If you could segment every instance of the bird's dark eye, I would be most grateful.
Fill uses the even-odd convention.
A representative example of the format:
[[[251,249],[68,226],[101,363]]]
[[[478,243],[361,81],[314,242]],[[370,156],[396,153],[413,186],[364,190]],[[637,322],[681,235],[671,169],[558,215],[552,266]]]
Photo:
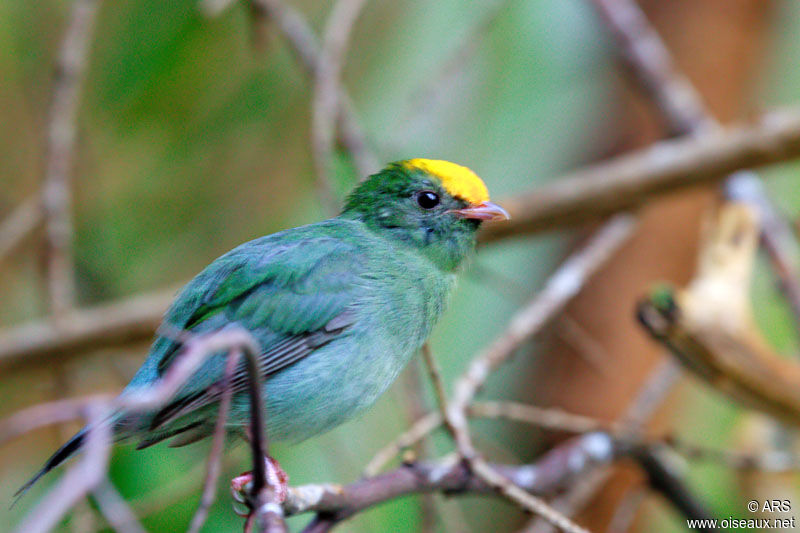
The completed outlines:
[[[424,209],[431,209],[437,206],[440,202],[439,195],[432,191],[422,191],[417,194],[417,201],[420,207]]]

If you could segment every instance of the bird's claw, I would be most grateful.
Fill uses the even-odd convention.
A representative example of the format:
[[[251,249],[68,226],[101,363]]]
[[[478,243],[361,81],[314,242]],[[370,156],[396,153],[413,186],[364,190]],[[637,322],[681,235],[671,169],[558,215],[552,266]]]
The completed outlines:
[[[250,494],[252,490],[253,478],[252,472],[245,472],[231,480],[231,494],[235,502],[233,507],[236,514],[240,516],[248,516],[250,513]],[[276,503],[282,504],[286,499],[288,494],[288,485],[289,477],[277,461],[270,457],[266,457],[265,460],[267,484],[275,491],[275,497]]]

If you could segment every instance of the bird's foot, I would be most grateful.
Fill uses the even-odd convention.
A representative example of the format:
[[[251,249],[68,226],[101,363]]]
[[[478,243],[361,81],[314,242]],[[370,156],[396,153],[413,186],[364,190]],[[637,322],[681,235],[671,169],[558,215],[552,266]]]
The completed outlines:
[[[267,485],[275,491],[275,495],[276,503],[282,503],[286,500],[288,493],[288,486],[289,476],[275,459],[268,456],[265,459]],[[253,479],[252,471],[241,474],[231,480],[231,493],[235,501],[240,504],[247,505],[252,487]],[[249,507],[245,510],[234,505],[234,510],[241,516],[247,516],[250,512]]]

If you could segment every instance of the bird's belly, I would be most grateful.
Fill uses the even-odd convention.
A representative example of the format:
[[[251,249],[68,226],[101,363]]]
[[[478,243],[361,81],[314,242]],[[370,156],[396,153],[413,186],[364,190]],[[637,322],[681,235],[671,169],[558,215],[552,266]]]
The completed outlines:
[[[270,377],[265,385],[265,401],[267,408],[267,431],[270,439],[299,441],[331,429],[372,405],[394,380],[418,347],[416,343],[399,346],[374,334],[346,335],[312,353],[308,357]]]

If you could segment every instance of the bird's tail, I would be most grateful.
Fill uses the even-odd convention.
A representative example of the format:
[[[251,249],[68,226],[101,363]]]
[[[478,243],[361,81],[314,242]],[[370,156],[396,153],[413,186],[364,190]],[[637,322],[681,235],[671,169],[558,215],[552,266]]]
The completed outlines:
[[[40,479],[46,474],[72,456],[83,444],[87,430],[87,428],[83,428],[62,446],[48,459],[44,465],[32,478],[16,491],[14,495],[14,500],[11,506],[13,507],[28,490]]]

